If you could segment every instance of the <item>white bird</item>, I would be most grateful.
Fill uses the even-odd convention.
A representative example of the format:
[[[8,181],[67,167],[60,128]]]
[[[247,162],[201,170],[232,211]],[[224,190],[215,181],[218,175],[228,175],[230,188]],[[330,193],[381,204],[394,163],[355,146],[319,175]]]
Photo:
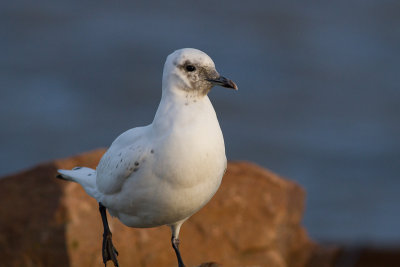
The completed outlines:
[[[71,170],[58,170],[60,178],[79,183],[87,193],[98,201],[104,227],[102,255],[104,264],[110,259],[118,267],[117,252],[112,244],[111,233],[107,223],[106,208],[124,224],[130,227],[145,228],[168,225],[172,232],[172,243],[180,267],[184,266],[179,250],[179,233],[181,225],[192,215],[204,206],[211,199],[218,189],[227,166],[223,136],[213,107],[207,95],[214,84],[237,90],[236,83],[219,75],[211,58],[202,51],[190,48],[178,50],[169,55],[164,66],[162,82],[162,97],[154,119],[150,125],[131,129],[121,134],[102,157],[96,170],[83,167],[76,167]]]

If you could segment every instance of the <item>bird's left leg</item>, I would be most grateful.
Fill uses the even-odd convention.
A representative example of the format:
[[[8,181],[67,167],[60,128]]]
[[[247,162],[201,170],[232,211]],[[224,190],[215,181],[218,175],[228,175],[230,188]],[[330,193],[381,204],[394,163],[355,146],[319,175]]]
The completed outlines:
[[[107,220],[106,209],[105,205],[104,207],[100,201],[99,203],[99,209],[101,216],[103,224],[104,230],[103,236],[102,251],[103,262],[106,266],[107,261],[111,260],[114,264],[114,266],[118,267],[119,266],[117,258],[118,254],[118,252],[114,247],[112,241],[112,234],[109,228],[108,222]]]
[[[180,253],[179,248],[180,241],[178,237],[179,235],[180,228],[183,223],[186,219],[181,221],[180,221],[172,225],[170,225],[172,233],[172,237],[171,240],[172,246],[176,254],[178,262],[178,266],[181,267],[185,267]]]

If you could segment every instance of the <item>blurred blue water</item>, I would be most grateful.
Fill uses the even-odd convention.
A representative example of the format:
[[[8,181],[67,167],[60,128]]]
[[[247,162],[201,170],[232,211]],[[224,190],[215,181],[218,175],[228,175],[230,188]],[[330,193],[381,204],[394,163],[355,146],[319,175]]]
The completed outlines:
[[[108,146],[115,137],[124,130],[151,122],[160,98],[161,74],[165,57],[173,50],[184,47],[195,47],[207,52],[214,60],[220,72],[236,81],[240,90],[236,93],[217,88],[210,93],[224,133],[229,158],[254,161],[302,184],[307,189],[307,207],[304,223],[314,239],[353,243],[400,244],[400,178],[400,66],[400,1],[336,1],[329,3],[292,3],[261,1],[205,1],[195,2],[174,0],[157,3],[101,1],[92,2],[66,1],[0,1],[0,175],[10,173],[56,157],[63,157],[102,146]]]

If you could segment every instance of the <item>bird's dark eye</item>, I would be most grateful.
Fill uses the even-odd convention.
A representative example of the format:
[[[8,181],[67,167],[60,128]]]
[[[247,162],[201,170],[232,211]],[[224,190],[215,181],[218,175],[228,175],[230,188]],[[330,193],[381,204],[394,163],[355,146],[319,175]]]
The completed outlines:
[[[196,68],[192,65],[187,65],[186,68],[187,71],[192,72],[196,70]]]

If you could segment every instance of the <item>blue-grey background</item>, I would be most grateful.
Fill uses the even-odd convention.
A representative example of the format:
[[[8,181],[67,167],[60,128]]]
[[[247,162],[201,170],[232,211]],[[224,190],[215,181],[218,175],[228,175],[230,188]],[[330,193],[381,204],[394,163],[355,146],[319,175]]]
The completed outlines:
[[[0,1],[0,174],[5,175],[41,162],[109,145],[118,134],[132,127],[150,123],[160,100],[162,68],[167,55],[180,47],[194,47],[203,50],[213,58],[220,72],[240,85],[238,93],[216,87],[210,94],[224,133],[228,159],[254,161],[300,183],[307,191],[307,206],[304,222],[311,236],[318,241],[332,241],[352,244],[365,243],[383,245],[400,244],[400,123],[400,1],[367,1],[293,2],[275,1],[165,1],[161,2],[117,1],[86,1],[20,0],[22,1]]]

